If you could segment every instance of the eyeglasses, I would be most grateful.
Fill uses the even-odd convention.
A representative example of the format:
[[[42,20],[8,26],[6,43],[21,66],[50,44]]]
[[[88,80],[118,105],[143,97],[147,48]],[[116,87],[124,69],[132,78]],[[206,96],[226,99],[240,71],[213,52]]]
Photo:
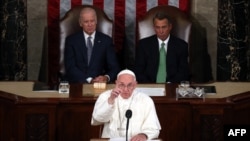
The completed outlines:
[[[96,21],[94,20],[84,21],[86,20],[80,19],[80,22],[85,25],[92,25],[96,24]]]
[[[123,91],[126,87],[129,91],[130,90],[134,88],[134,85],[131,83],[127,85],[126,85],[122,83],[120,84],[118,84],[118,88],[122,89]]]

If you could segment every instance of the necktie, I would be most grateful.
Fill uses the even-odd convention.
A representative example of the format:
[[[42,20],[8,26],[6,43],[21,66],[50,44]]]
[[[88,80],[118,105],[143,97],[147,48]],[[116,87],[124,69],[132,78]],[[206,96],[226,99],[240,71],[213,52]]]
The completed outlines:
[[[156,82],[159,83],[165,83],[166,81],[166,54],[164,46],[165,46],[165,45],[164,41],[161,45],[161,47],[159,53],[159,64],[158,69]]]
[[[93,48],[91,40],[92,37],[90,35],[87,39],[87,50],[88,60],[88,64],[89,64],[92,52],[92,48]]]

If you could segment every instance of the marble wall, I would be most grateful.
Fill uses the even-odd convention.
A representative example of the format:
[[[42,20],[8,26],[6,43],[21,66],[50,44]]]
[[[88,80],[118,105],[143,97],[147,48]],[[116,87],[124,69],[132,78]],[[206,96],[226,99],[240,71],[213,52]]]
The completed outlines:
[[[249,53],[250,49],[249,44],[249,11],[246,11],[250,8],[248,0],[236,0],[238,1],[230,0],[220,0],[218,6],[219,4],[218,31],[218,49],[217,58],[218,62],[217,73],[217,79],[223,81],[231,80],[234,81],[241,81],[250,80],[249,75],[250,75],[249,64],[250,66],[249,57],[250,57]]]
[[[196,79],[205,81],[208,80],[216,80],[216,69],[217,61],[216,57],[217,53],[217,27],[218,5],[218,1],[216,0],[192,0],[191,5],[191,14],[193,21],[192,43],[194,44],[194,48],[191,49],[191,53],[193,57],[192,63],[195,67],[191,67],[191,71],[195,73],[191,75],[196,75]]]
[[[0,33],[1,37],[0,44],[0,80],[27,80],[27,38],[26,34],[27,28],[26,4],[26,0],[1,0],[0,3]]]
[[[27,18],[28,28],[27,32],[28,44],[28,79],[31,80],[37,80],[39,76],[39,73],[41,65],[42,53],[44,44],[45,28],[47,25],[47,0],[35,1],[37,0],[27,0],[27,14],[28,20]]]

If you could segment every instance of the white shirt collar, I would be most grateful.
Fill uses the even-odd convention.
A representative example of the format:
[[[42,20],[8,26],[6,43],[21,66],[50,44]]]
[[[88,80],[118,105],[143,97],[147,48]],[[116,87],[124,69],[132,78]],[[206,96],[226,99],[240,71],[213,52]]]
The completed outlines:
[[[95,37],[96,31],[95,31],[90,35],[83,31],[84,37],[86,41],[89,36],[93,37],[91,39],[93,43]]]
[[[158,43],[159,45],[158,46],[160,50],[162,42],[166,43],[165,44],[164,49],[165,47],[166,52],[167,51],[167,47],[169,39],[170,39],[170,35],[169,35],[166,40],[162,41],[161,39],[157,38],[158,39]]]

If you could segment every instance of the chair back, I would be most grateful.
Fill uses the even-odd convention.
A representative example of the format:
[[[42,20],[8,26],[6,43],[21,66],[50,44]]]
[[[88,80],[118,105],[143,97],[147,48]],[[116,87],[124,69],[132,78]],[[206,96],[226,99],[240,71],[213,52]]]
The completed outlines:
[[[190,41],[191,27],[191,21],[185,13],[178,8],[177,7],[164,5],[165,6],[158,6],[154,7],[147,12],[143,18],[138,21],[138,40],[152,35],[156,33],[155,32],[153,26],[153,18],[157,12],[162,11],[166,13],[172,18],[173,22],[173,27],[171,33],[176,36],[182,39],[188,43],[188,45]]]
[[[60,58],[59,62],[60,66],[59,74],[62,76],[66,75],[65,74],[64,57],[65,41],[66,37],[70,35],[79,31],[82,31],[82,27],[80,27],[79,22],[79,18],[80,12],[83,8],[90,7],[95,9],[97,16],[97,31],[101,32],[110,36],[111,37],[113,37],[113,21],[110,19],[108,17],[103,10],[98,8],[91,5],[80,5],[82,6],[77,6],[69,10],[65,15],[60,21],[59,25],[60,29]]]

